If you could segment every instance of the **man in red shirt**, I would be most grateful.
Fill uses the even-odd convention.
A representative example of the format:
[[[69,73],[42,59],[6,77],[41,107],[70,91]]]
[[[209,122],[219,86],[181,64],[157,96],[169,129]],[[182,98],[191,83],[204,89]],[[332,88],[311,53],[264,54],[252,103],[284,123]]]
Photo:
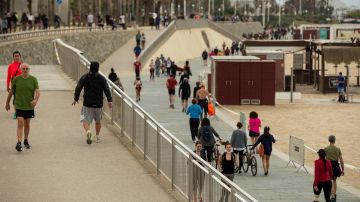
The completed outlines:
[[[169,96],[170,108],[173,108],[174,109],[175,93],[175,86],[177,85],[177,81],[174,77],[173,75],[170,75],[168,79],[167,80],[166,85],[168,89]]]
[[[135,78],[141,77],[140,76],[141,62],[139,60],[135,60],[135,62],[133,64],[135,72]]]
[[[8,67],[7,78],[6,82],[7,90],[8,93],[10,90],[10,83],[14,77],[21,75],[22,73],[20,66],[22,62],[21,61],[21,55],[19,51],[15,51],[14,53],[13,51],[13,61]]]

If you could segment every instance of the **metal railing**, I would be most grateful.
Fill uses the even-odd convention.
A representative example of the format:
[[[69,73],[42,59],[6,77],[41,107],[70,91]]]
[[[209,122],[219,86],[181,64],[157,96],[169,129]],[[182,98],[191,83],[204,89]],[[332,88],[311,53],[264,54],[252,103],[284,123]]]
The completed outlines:
[[[4,34],[0,34],[0,43],[5,42],[17,40],[26,39],[38,37],[47,36],[52,36],[66,34],[74,33],[89,32],[89,28],[87,27],[63,27],[65,28],[53,29],[40,30],[30,31],[24,31],[12,33]],[[92,31],[104,31],[108,29],[103,30],[102,28],[98,27],[92,27]]]
[[[180,141],[174,136],[128,96],[109,80],[105,75],[100,72],[100,74],[106,78],[109,84],[113,98],[113,108],[104,108],[104,113],[111,121],[114,125],[120,129],[120,133],[131,141],[133,146],[137,148],[143,155],[144,160],[151,162],[156,168],[158,174],[164,176],[171,184],[172,189],[180,192],[190,201],[194,201],[196,196],[199,200],[200,195],[204,201],[219,201],[221,197],[229,196],[228,201],[235,202],[240,202],[249,201],[256,202],[257,200],[250,195],[224,176],[211,165],[206,162]],[[89,71],[90,62],[82,55],[80,51],[66,44],[59,39],[55,39],[54,45],[56,56],[59,63],[62,67],[66,74],[76,81],[84,74]]]

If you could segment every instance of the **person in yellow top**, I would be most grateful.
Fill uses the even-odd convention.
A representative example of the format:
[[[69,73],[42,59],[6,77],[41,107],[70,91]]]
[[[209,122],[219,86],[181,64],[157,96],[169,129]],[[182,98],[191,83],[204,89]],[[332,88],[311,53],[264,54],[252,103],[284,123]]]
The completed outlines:
[[[341,150],[336,145],[335,147],[335,142],[336,138],[334,135],[330,135],[328,138],[330,145],[325,148],[326,155],[326,159],[331,161],[333,173],[333,180],[332,178],[333,184],[332,188],[331,197],[332,201],[336,201],[336,196],[337,186],[336,179],[339,177],[344,175],[344,162],[342,156]],[[340,162],[340,167],[339,165],[339,160]]]

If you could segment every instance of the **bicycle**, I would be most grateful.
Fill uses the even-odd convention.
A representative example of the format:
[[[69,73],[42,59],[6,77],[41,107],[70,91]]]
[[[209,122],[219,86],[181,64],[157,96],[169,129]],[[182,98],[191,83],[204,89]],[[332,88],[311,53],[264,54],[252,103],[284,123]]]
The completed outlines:
[[[219,139],[215,141],[217,142],[216,143],[213,149],[213,152],[211,162],[213,163],[214,161],[215,165],[216,170],[217,169],[218,163],[219,157],[220,159],[221,154],[219,149],[220,145],[225,145],[226,141],[224,141],[220,139]]]
[[[243,155],[243,164],[242,168],[245,173],[247,173],[249,169],[249,167],[251,167],[251,171],[253,176],[256,176],[257,172],[257,162],[255,154],[255,150],[250,150],[249,152],[248,147],[252,147],[252,145],[248,145],[246,148],[246,150]]]

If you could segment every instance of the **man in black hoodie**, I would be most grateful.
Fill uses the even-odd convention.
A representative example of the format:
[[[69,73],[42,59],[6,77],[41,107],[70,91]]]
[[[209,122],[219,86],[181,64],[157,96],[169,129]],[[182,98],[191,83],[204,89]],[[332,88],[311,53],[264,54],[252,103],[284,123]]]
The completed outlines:
[[[105,93],[108,103],[108,107],[111,108],[112,106],[112,99],[108,84],[106,80],[103,76],[98,73],[99,69],[99,62],[91,62],[90,67],[90,72],[83,75],[80,79],[75,89],[74,101],[72,105],[78,104],[80,93],[84,87],[83,104],[80,119],[86,132],[87,140],[87,144],[92,144],[92,134],[90,130],[90,126],[93,120],[95,120],[96,136],[96,142],[100,142],[100,137],[99,135],[101,127],[101,123],[103,102],[103,94]]]

